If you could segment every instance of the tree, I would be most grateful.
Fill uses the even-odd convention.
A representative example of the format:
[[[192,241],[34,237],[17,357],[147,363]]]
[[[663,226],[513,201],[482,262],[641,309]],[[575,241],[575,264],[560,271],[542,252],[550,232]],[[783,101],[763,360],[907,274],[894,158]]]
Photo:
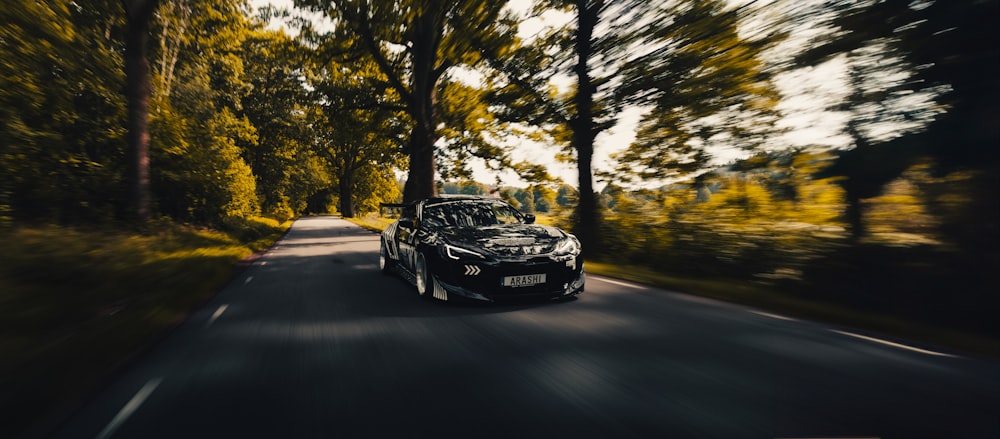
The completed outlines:
[[[387,98],[387,88],[379,81],[382,76],[377,66],[365,59],[360,59],[348,65],[334,61],[318,66],[314,75],[316,79],[312,84],[316,112],[312,116],[311,124],[317,136],[315,140],[337,183],[340,213],[346,217],[355,217],[357,202],[372,197],[383,197],[386,188],[394,188],[395,172],[402,160],[400,147],[405,141],[405,132],[409,127],[401,110],[381,105]],[[380,201],[395,201],[391,197]]]
[[[602,0],[547,0],[537,3],[536,12],[551,9],[573,11],[576,27],[557,31],[540,38],[533,49],[518,51],[520,62],[504,64],[512,85],[497,92],[497,99],[512,109],[509,118],[518,117],[536,124],[552,126],[553,137],[569,144],[567,155],[576,161],[579,178],[579,192],[573,227],[587,249],[597,249],[600,214],[593,181],[594,142],[599,134],[615,125],[617,115],[625,105],[654,106],[638,136],[649,141],[636,143],[632,148],[643,151],[623,155],[622,175],[668,172],[668,167],[683,164],[691,168],[703,168],[711,155],[684,140],[682,136],[712,139],[725,135],[756,146],[763,145],[767,127],[777,119],[772,110],[778,94],[768,85],[760,53],[778,40],[774,35],[759,36],[753,41],[740,38],[737,28],[745,11],[737,9],[726,10],[724,3],[717,1],[670,3],[665,6],[638,1],[607,2]],[[575,88],[568,96],[553,96],[543,78],[565,70],[573,75]],[[740,115],[742,123],[728,123],[716,131],[705,118]],[[665,145],[680,145],[674,160],[639,163],[646,157],[670,157]],[[663,131],[669,131],[670,142],[659,136]]]
[[[552,213],[556,206],[557,192],[546,185],[537,184],[530,186],[534,203],[533,207],[535,212],[544,213]]]
[[[128,161],[128,176],[129,197],[132,216],[141,221],[149,220],[152,214],[149,169],[149,143],[150,139],[148,121],[151,90],[147,49],[150,22],[157,7],[159,0],[123,0],[126,17],[125,50],[125,66],[126,78],[125,93],[128,111],[127,127]]]
[[[335,30],[323,41],[330,45],[327,54],[345,59],[364,57],[379,67],[387,87],[393,89],[392,100],[386,105],[405,111],[413,125],[404,151],[409,157],[408,177],[404,191],[404,200],[409,201],[435,194],[435,149],[439,138],[438,125],[440,118],[440,80],[452,68],[462,66],[474,68],[482,62],[471,41],[486,40],[498,32],[497,24],[503,22],[502,11],[507,1],[488,2],[466,1],[444,2],[428,0],[390,1],[384,0],[296,0],[295,5],[325,14],[335,22]]]
[[[521,210],[527,213],[535,213],[535,206],[534,193],[530,190],[518,189],[512,196],[517,200]]]
[[[523,211],[525,207],[523,206],[517,197],[518,193],[524,191],[518,188],[508,187],[502,187],[499,194],[501,199],[508,203],[516,209]]]
[[[640,34],[640,41],[647,45],[645,53],[630,60],[626,65],[621,93],[625,101],[650,108],[640,122],[635,141],[617,156],[619,177],[658,180],[695,175],[709,168],[714,157],[713,148],[737,148],[749,151],[760,150],[777,130],[774,126],[780,116],[774,108],[781,97],[770,81],[771,73],[763,59],[763,54],[783,38],[782,34],[763,32],[753,34],[741,33],[740,27],[750,10],[750,5],[734,8],[720,0],[701,0],[692,2],[674,3],[654,12],[656,20]]]
[[[125,20],[117,0],[96,0],[80,6],[54,1],[6,2],[0,11],[0,89],[0,187],[0,221],[38,219],[62,223],[104,221],[113,218],[122,206],[121,183],[124,166],[124,129],[125,110],[122,93],[124,78],[121,37]]]
[[[611,92],[618,68],[623,60],[622,53],[618,48],[630,39],[629,26],[644,10],[645,1],[606,2],[602,0],[542,0],[535,5],[535,13],[553,9],[573,12],[576,18],[575,29],[559,29],[541,36],[530,44],[519,44],[505,51],[483,51],[492,64],[506,75],[491,96],[499,106],[503,120],[522,121],[547,129],[551,139],[567,146],[564,157],[576,162],[578,173],[578,195],[573,228],[587,253],[594,252],[598,245],[598,224],[600,220],[593,179],[593,165],[594,141],[598,134],[614,126],[619,107]],[[567,95],[553,89],[549,79],[564,73],[573,74],[576,88]],[[608,32],[596,33],[599,24],[606,25]],[[508,51],[510,55],[506,61],[502,55]]]
[[[530,164],[525,162],[513,163],[507,146],[500,145],[498,140],[510,137],[511,132],[517,132],[509,123],[505,123],[497,119],[489,102],[489,89],[481,86],[474,86],[449,78],[444,78],[440,87],[439,111],[440,117],[440,145],[436,157],[436,169],[442,180],[468,179],[473,179],[472,160],[479,159],[490,170],[512,169],[527,181],[549,178],[544,166]]]
[[[182,9],[167,8],[156,18],[154,32],[170,39],[153,58],[170,61],[154,63],[154,94],[150,158],[156,165],[149,173],[160,211],[175,218],[203,223],[221,223],[232,217],[247,217],[259,214],[260,206],[256,192],[256,179],[243,157],[245,151],[257,144],[257,130],[242,112],[244,100],[251,90],[245,70],[243,43],[251,34],[252,25],[246,14],[245,4],[226,1],[202,2],[171,4]],[[162,29],[186,28],[191,32],[167,32]]]
[[[257,23],[243,42],[245,80],[253,90],[243,98],[240,114],[246,117],[255,128],[257,135],[257,143],[244,145],[243,156],[257,180],[257,188],[263,213],[280,218],[290,218],[304,211],[309,198],[318,192],[329,188],[331,181],[324,153],[318,150],[315,139],[317,133],[310,125],[311,110],[320,106],[306,86],[316,70],[311,60],[312,51],[297,38],[293,38],[282,30],[267,30]]]
[[[573,71],[576,76],[576,92],[572,100],[575,113],[570,117],[568,125],[571,132],[571,148],[575,152],[579,179],[579,194],[574,231],[579,235],[584,249],[591,248],[598,243],[597,231],[599,220],[599,215],[592,177],[593,143],[598,133],[611,124],[595,125],[595,94],[598,88],[591,75],[590,63],[594,54],[594,31],[602,14],[608,6],[603,0],[575,0],[573,4],[577,15],[577,26],[573,45],[576,61]]]
[[[983,236],[995,236],[998,217],[996,172],[1000,138],[990,117],[1000,114],[1000,80],[1000,60],[997,56],[1000,33],[990,20],[998,13],[1000,3],[993,1],[910,2],[901,0],[888,0],[877,2],[828,1],[823,9],[804,12],[806,16],[817,15],[826,29],[795,61],[800,66],[815,66],[835,58],[848,58],[852,93],[837,109],[849,111],[851,118],[846,129],[856,143],[842,153],[826,175],[841,176],[849,205],[846,213],[853,225],[855,240],[864,234],[860,213],[860,199],[877,195],[885,185],[923,157],[933,157],[937,173],[946,173],[961,170],[983,170],[972,177],[973,202],[965,204],[967,218],[953,222],[949,233],[976,252],[983,251],[982,244],[998,242]],[[944,214],[953,214],[956,206],[950,206]]]

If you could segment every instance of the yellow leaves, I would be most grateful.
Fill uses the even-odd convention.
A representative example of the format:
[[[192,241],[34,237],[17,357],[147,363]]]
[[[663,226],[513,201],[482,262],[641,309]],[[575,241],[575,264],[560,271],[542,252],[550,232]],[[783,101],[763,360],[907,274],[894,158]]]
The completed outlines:
[[[863,200],[865,224],[871,240],[892,245],[904,245],[937,243],[936,231],[941,221],[927,211],[926,197],[912,179],[919,179],[926,175],[923,166],[918,165],[884,187],[881,195]]]

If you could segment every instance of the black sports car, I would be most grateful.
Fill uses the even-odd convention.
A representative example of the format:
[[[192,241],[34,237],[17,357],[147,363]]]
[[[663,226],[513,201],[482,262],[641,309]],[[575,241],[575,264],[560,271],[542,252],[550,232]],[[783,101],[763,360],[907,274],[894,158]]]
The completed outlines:
[[[381,233],[380,268],[385,273],[397,272],[413,283],[421,296],[446,300],[457,297],[483,301],[524,298],[568,298],[584,291],[585,278],[580,243],[576,237],[557,228],[534,224],[534,215],[522,213],[498,198],[455,196],[431,198],[408,204],[384,206],[402,208],[401,216]]]

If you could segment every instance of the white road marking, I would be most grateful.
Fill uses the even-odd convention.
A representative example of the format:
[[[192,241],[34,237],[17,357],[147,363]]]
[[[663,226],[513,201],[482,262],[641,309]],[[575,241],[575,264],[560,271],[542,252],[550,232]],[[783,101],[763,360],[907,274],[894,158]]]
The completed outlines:
[[[261,260],[260,265],[262,265],[262,266],[267,264],[267,261],[262,261]]]
[[[253,278],[253,276],[249,276],[245,279],[244,283],[245,285],[251,282]]]
[[[139,408],[152,392],[156,389],[163,379],[162,377],[152,379],[145,384],[133,397],[118,413],[111,421],[96,437],[96,439],[106,439],[112,436],[119,427]]]
[[[880,339],[838,330],[830,330],[830,331],[844,335],[877,343],[901,349],[929,355],[953,358],[960,358],[959,356],[918,348]],[[647,289],[648,287],[591,275],[588,279],[595,279],[604,282],[635,289]],[[749,312],[763,316],[783,320],[792,321],[796,321],[796,319],[766,312],[756,311],[750,310]]]
[[[209,320],[206,324],[205,327],[211,326],[214,322],[217,319],[225,312],[228,307],[228,304],[223,304],[225,305],[220,305],[219,307],[213,314]]]
[[[626,287],[636,289],[646,289],[649,287],[629,283],[596,276],[588,276],[589,279],[595,279],[604,282]]]
[[[870,437],[866,436],[856,436],[842,437],[844,436],[829,437],[823,436],[815,437],[809,436],[811,437],[800,437],[802,438],[794,437],[785,438],[783,437],[778,437],[774,439],[881,439],[880,437],[874,436]]]
[[[762,316],[781,320],[792,321],[797,321],[796,319],[766,312],[761,311],[747,310],[750,312]]]
[[[953,358],[959,358],[958,356],[944,353],[927,350],[901,344],[885,340],[844,331],[834,330],[831,329],[830,331],[840,334],[881,344],[901,349],[909,350],[911,351],[929,355]]]

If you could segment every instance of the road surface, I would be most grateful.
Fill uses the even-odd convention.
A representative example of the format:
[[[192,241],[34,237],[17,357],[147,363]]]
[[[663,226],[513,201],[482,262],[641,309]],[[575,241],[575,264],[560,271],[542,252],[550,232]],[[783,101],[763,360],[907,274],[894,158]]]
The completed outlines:
[[[579,299],[561,303],[477,306],[425,301],[400,278],[381,275],[377,266],[378,236],[333,216],[298,219],[284,238],[181,326],[133,364],[56,432],[56,438],[295,438],[468,437],[523,438],[548,437],[763,438],[787,437],[1000,438],[1000,363],[967,356],[676,293],[593,276]]]

